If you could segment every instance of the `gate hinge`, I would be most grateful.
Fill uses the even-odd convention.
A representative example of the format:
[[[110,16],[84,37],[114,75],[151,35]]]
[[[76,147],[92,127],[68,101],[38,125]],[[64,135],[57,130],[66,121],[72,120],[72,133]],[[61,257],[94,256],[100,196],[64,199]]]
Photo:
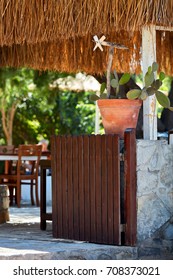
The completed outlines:
[[[121,232],[125,232],[126,230],[126,224],[120,224],[120,230]]]
[[[120,161],[124,161],[124,153],[120,153]]]

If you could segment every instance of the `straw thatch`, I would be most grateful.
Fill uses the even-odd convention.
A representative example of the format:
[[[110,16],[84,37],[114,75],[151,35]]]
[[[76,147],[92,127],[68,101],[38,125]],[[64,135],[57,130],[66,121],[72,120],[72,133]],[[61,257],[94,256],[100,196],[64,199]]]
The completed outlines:
[[[42,70],[50,69],[51,70],[72,72],[83,71],[90,73],[103,73],[106,69],[106,65],[108,49],[106,47],[103,53],[99,50],[93,52],[93,35],[97,34],[98,36],[105,35],[108,41],[119,43],[127,46],[130,50],[115,50],[114,63],[113,65],[119,72],[128,71],[140,73],[140,67],[141,27],[151,23],[168,27],[173,26],[173,0],[66,0],[51,0],[47,1],[43,0],[0,0],[0,12],[1,16],[0,25],[0,66],[13,66],[17,67],[24,66],[35,68]],[[159,52],[157,55],[157,60],[162,70],[169,74],[173,74],[170,65],[173,64],[173,50],[172,48],[173,36],[171,32],[165,32],[157,31],[157,48]]]

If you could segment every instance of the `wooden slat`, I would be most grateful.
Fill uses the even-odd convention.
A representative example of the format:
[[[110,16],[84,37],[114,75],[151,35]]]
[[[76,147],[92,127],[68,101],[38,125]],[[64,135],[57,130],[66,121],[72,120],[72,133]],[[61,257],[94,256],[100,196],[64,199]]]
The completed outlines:
[[[78,139],[75,135],[73,138],[72,136],[72,171],[73,189],[74,203],[73,208],[74,208],[73,212],[74,216],[74,238],[75,240],[79,240],[79,211],[80,213],[79,206],[79,186],[78,173],[79,175],[78,166]]]
[[[79,136],[78,139],[78,148],[79,172],[78,174],[79,178],[78,177],[79,183],[79,230],[80,240],[85,240],[85,230],[84,213],[84,205],[85,201],[84,192],[84,175],[85,171],[84,162],[84,153],[83,140],[83,136]]]
[[[101,182],[102,190],[102,208],[101,212],[102,218],[102,242],[106,244],[107,242],[108,223],[107,218],[108,203],[107,198],[108,193],[107,186],[107,161],[106,148],[107,150],[106,143],[106,137],[104,134],[102,137],[101,146],[102,150],[101,151],[102,156],[101,159],[101,171],[102,177]]]
[[[120,245],[121,243],[121,238],[120,225],[121,221],[120,216],[120,175],[120,152],[119,137],[117,136],[116,135],[113,139],[112,153],[113,157],[112,162],[113,160],[113,165],[112,163],[113,169],[113,180],[114,184],[113,191],[113,202],[114,200],[113,209],[113,225],[114,231],[113,244]]]
[[[60,183],[60,173],[61,173],[59,161],[57,153],[57,146],[61,147],[60,146],[60,143],[57,141],[61,139],[56,137],[57,136],[52,136],[51,139],[51,151],[52,159],[51,157],[52,175],[52,187],[53,185],[52,192],[52,198],[53,196],[52,203],[52,223],[53,233],[53,237],[57,238],[59,237],[58,232],[59,223],[58,220],[58,207],[59,209],[58,200],[58,190],[57,190]],[[58,173],[58,177],[57,175]]]
[[[137,223],[136,196],[136,144],[135,129],[127,129],[125,133],[125,139],[124,137],[125,147],[125,218],[126,224],[125,239],[125,243],[126,245],[130,245],[132,246],[136,244],[136,232],[137,228],[136,227]]]
[[[72,159],[72,138],[71,136],[67,136],[67,167],[68,165],[67,172],[67,177],[68,195],[68,231],[68,235],[69,239],[73,239],[74,237],[74,199],[73,201],[74,197],[73,180],[72,168],[73,164]]]
[[[98,243],[101,243],[102,241],[102,228],[101,211],[101,200],[102,196],[101,177],[102,176],[101,171],[101,145],[102,137],[101,135],[97,135],[96,140],[96,145],[95,149],[96,155],[96,161],[95,165],[96,171],[95,183],[96,195],[96,239]]]
[[[62,142],[61,144],[61,151],[62,155],[61,160],[61,167],[62,177],[61,181],[62,187],[62,222],[63,226],[62,231],[63,238],[68,238],[68,190],[67,173],[67,142],[65,137],[61,137]],[[59,146],[58,148],[57,146],[57,153],[60,153],[59,149],[58,151]]]
[[[62,167],[62,156],[63,158],[61,146],[62,142],[62,137],[58,137],[56,140],[56,146],[58,150],[59,148],[59,152],[56,151],[57,165],[56,175],[58,179],[57,180],[58,187],[56,192],[57,194],[57,200],[58,208],[57,215],[58,227],[57,232],[58,230],[58,235],[60,238],[63,237],[62,231],[63,233],[62,226],[63,228],[62,223],[63,222],[62,215],[62,210],[63,206],[62,201]]]
[[[114,188],[113,171],[113,155],[112,151],[113,145],[113,139],[112,135],[108,135],[106,140],[107,148],[107,181],[108,189],[107,193],[108,205],[108,219],[107,242],[109,244],[113,244],[114,235],[113,220],[114,209],[113,208],[115,202],[114,201],[114,195],[113,197],[114,192]]]
[[[89,137],[87,136],[84,137],[84,143],[83,141],[84,147],[84,171],[85,169],[84,176],[84,212],[85,230],[85,240],[88,241],[90,240],[90,210],[91,212],[90,203],[90,194],[89,187],[90,189],[89,182],[90,184],[89,178],[90,174],[89,173],[89,163],[90,165],[89,158]]]
[[[96,174],[96,169],[95,150],[95,136],[93,135],[91,135],[89,141],[89,161],[90,163],[89,167],[90,191],[90,197],[91,215],[91,230],[90,228],[91,232],[90,240],[91,242],[95,242],[97,240],[96,237],[96,188],[95,180]]]

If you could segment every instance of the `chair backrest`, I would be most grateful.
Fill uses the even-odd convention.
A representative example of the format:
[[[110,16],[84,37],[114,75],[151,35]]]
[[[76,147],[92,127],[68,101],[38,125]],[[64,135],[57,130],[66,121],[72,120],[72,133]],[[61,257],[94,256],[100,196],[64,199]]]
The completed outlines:
[[[13,154],[14,152],[14,145],[0,145],[0,154]]]
[[[18,150],[18,157],[17,170],[17,174],[24,174],[27,166],[30,166],[30,171],[31,173],[27,175],[31,175],[36,174],[34,175],[38,176],[39,164],[42,151],[42,145],[36,145],[38,144],[33,145],[29,144],[31,145],[19,145]],[[27,159],[23,158],[26,157],[27,157]]]

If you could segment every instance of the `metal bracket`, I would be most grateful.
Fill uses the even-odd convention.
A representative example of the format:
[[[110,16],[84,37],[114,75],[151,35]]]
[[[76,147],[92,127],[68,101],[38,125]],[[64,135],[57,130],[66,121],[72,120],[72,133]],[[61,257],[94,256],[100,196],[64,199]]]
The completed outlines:
[[[125,159],[124,154],[124,153],[120,153],[120,161],[124,161],[124,157]]]

